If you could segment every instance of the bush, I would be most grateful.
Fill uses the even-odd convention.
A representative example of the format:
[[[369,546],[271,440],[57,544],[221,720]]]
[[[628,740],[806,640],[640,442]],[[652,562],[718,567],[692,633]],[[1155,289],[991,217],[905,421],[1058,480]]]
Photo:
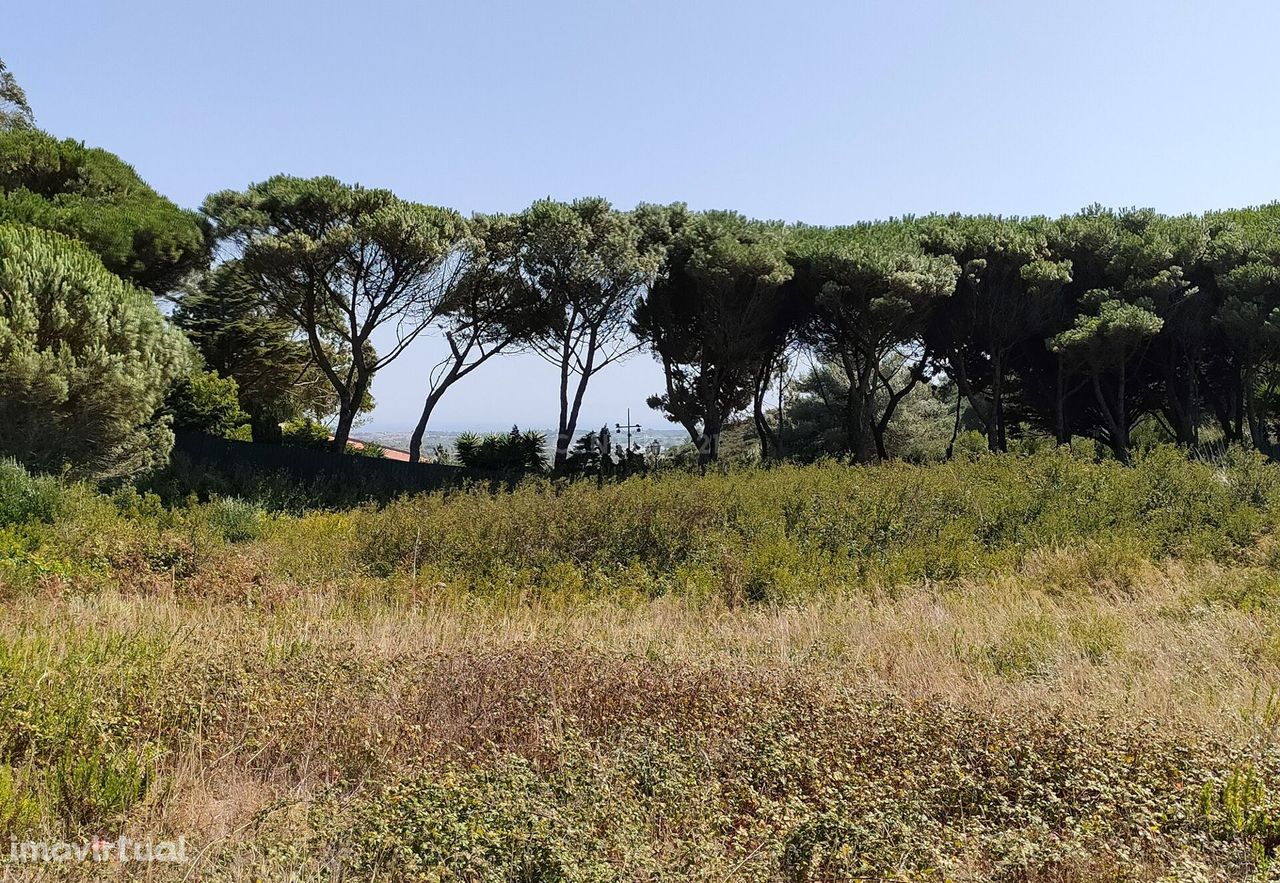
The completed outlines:
[[[508,881],[644,879],[724,879],[806,881],[867,880],[1153,880],[1172,855],[1223,870],[1222,876],[1175,879],[1256,879],[1245,872],[1277,834],[1275,802],[1264,786],[1276,770],[1275,758],[1247,775],[1229,772],[1241,752],[1189,727],[1175,734],[1143,722],[1113,721],[1064,711],[1010,712],[930,701],[913,704],[849,692],[755,685],[735,704],[723,691],[710,707],[673,722],[646,718],[612,723],[594,740],[571,728],[527,750],[553,758],[541,765],[517,756],[477,757],[473,766],[407,777],[356,805],[354,823],[342,834],[344,870],[363,879]]]
[[[330,441],[330,433],[327,427],[308,418],[286,422],[282,427],[282,443],[316,449],[327,449]]]
[[[238,499],[230,498],[215,498],[207,507],[208,522],[227,543],[241,543],[261,538],[263,534],[263,522],[264,514],[258,507]]]
[[[518,759],[511,758],[492,771],[459,772],[438,778],[426,776],[394,785],[363,808],[351,838],[354,848],[352,870],[375,876],[388,869],[396,879],[416,880],[454,878],[479,881],[537,883],[607,879],[608,867],[591,855],[591,832],[558,805],[558,792]]]
[[[70,633],[65,642],[51,642],[46,635],[0,636],[0,797],[0,833],[28,830],[39,819],[73,828],[113,823],[146,796],[151,786],[157,749],[151,738],[134,740],[133,733],[146,709],[156,707],[158,686],[174,675],[163,642],[135,635],[106,636],[89,630]]]
[[[217,372],[198,371],[178,382],[168,396],[166,408],[173,416],[174,429],[202,432],[225,438],[236,438],[244,435],[248,429],[249,416],[240,409],[238,399],[238,385],[234,379],[220,377]]]
[[[546,440],[543,434],[532,431],[521,432],[516,426],[509,433],[480,436],[473,433],[464,433],[456,439],[455,448],[459,460],[467,467],[497,471],[542,472],[546,465],[545,447]]]
[[[52,522],[63,500],[63,488],[56,479],[46,476],[34,476],[13,460],[0,460],[0,527],[34,521]]]
[[[823,464],[700,476],[677,474],[634,478],[598,489],[588,482],[558,487],[529,480],[512,494],[462,493],[418,496],[359,513],[355,558],[383,573],[412,568],[412,560],[429,561],[451,579],[477,588],[523,581],[536,586],[550,569],[571,565],[589,582],[596,574],[638,568],[650,588],[743,601],[788,602],[819,594],[993,574],[1028,564],[1064,571],[1044,557],[1059,547],[1089,550],[1075,571],[1111,581],[1108,590],[1124,591],[1125,571],[1136,560],[1172,555],[1218,558],[1245,548],[1266,530],[1280,492],[1280,471],[1273,467],[1218,465],[1190,461],[1177,449],[1161,448],[1138,458],[1133,466],[1083,460],[1058,449],[1029,455],[989,455],[928,466],[895,463],[872,467]]]
[[[376,442],[361,442],[359,446],[348,444],[346,453],[373,459],[382,459],[385,455],[386,447]]]
[[[1126,595],[1144,562],[1171,556],[1226,561],[1250,550],[1275,522],[1274,504],[1280,497],[1280,470],[1249,458],[1220,464],[1191,461],[1174,448],[1160,448],[1138,457],[1133,466],[1079,459],[1060,449],[1025,455],[993,455],[926,466],[897,463],[867,468],[830,463],[723,474],[638,476],[610,486],[529,479],[509,493],[493,493],[492,483],[396,498],[395,490],[360,479],[302,481],[279,472],[217,473],[178,459],[118,516],[147,526],[133,550],[149,562],[176,557],[195,568],[192,543],[265,541],[267,558],[293,578],[302,571],[290,562],[316,506],[349,507],[371,498],[391,500],[383,506],[362,505],[341,515],[345,528],[323,552],[345,572],[393,580],[430,571],[433,579],[467,591],[580,597],[603,593],[675,594],[729,604],[796,604],[821,595],[890,590],[926,581],[951,582],[1017,571],[1037,579],[1049,594]],[[52,562],[81,555],[83,541],[97,548],[113,528],[95,523],[87,538],[46,550]],[[1240,597],[1239,605],[1269,603],[1269,585],[1236,582],[1217,593],[1224,599]],[[1028,668],[1002,650],[992,664],[1000,671]],[[266,510],[301,516],[279,520],[267,534]]]

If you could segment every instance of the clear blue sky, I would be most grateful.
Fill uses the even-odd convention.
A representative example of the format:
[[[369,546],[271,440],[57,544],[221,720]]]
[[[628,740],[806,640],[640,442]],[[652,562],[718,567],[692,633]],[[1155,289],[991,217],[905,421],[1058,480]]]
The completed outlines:
[[[753,216],[829,224],[928,211],[1062,214],[1093,202],[1183,212],[1265,202],[1280,197],[1280,71],[1274,62],[1280,7],[1274,0],[1051,2],[1020,0],[759,2],[755,0],[468,2],[177,2],[15,1],[4,10],[0,54],[24,85],[42,128],[118,152],[161,192],[192,208],[212,189],[239,188],[277,172],[327,174],[468,212],[518,210],[537,197],[605,196],[624,208],[641,201],[685,201],[695,208],[733,208]],[[534,357],[517,357],[479,371],[442,401],[436,427],[555,425],[555,374]],[[649,418],[642,401],[662,384],[652,360],[642,355],[599,375],[584,407],[583,426],[620,420],[627,405]],[[426,342],[379,379],[374,426],[392,429],[412,422],[420,408],[422,376],[435,348]]]

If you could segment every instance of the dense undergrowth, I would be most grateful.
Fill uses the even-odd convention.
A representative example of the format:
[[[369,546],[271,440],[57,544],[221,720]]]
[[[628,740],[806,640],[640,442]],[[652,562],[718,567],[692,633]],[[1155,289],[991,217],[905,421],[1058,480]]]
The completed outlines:
[[[129,488],[106,497],[79,486],[53,500],[49,480],[35,480],[0,512],[0,563],[11,587],[54,574],[79,585],[159,574],[176,587],[237,593],[246,559],[265,559],[258,583],[284,581],[290,586],[376,581],[381,592],[427,585],[488,595],[593,596],[617,593],[645,597],[677,593],[729,602],[791,602],[813,597],[998,573],[1017,566],[1033,551],[1065,546],[1080,547],[1083,566],[1120,571],[1125,561],[1169,556],[1224,559],[1252,546],[1271,527],[1271,506],[1280,495],[1280,471],[1245,453],[1214,464],[1190,461],[1178,450],[1164,447],[1128,467],[1051,452],[1028,456],[987,456],[942,465],[854,468],[834,464],[704,475],[670,474],[604,486],[529,481],[512,493],[469,491],[417,495],[382,506],[278,515],[250,502],[226,498],[174,507]],[[237,572],[219,574],[224,563]]]
[[[817,465],[741,473],[637,478],[613,486],[528,484],[507,495],[469,490],[347,510],[287,514],[225,497],[176,507],[130,489],[107,495],[0,466],[0,836],[185,835],[194,842],[194,867],[116,870],[164,878],[414,880],[1269,880],[1280,835],[1280,575],[1272,548],[1280,470],[1244,454],[1211,464],[1159,449],[1128,468],[1052,453],[990,457],[929,467]]]

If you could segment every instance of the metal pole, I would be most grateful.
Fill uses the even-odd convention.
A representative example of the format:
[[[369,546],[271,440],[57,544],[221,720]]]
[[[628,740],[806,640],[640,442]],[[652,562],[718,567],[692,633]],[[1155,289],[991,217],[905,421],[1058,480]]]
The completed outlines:
[[[626,450],[628,457],[631,449],[632,430],[640,431],[642,427],[638,424],[631,423],[630,409],[627,407],[627,423],[625,427],[627,435],[626,434],[627,441]],[[620,431],[624,429],[624,425],[615,423],[616,430]]]

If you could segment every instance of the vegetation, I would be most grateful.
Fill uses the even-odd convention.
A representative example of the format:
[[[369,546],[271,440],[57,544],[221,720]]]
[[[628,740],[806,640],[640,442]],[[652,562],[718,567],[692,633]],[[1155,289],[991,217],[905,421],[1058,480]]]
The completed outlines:
[[[796,260],[806,300],[812,302],[812,314],[800,329],[804,342],[843,378],[843,395],[838,399],[842,413],[838,422],[854,461],[865,463],[889,457],[885,434],[899,404],[925,377],[930,363],[922,354],[901,365],[894,358],[902,348],[918,343],[931,316],[955,289],[959,269],[951,256],[927,255],[904,226],[881,229],[869,225],[847,233],[823,230],[804,230],[797,239]]]
[[[115,155],[72,140],[60,141],[39,130],[20,127],[6,131],[0,126],[0,222],[30,225],[59,232],[86,244],[112,273],[160,295],[176,288],[187,273],[207,265],[209,254],[200,217],[173,204],[146,185],[132,168]]]
[[[410,438],[409,455],[412,462],[421,460],[423,439],[434,409],[451,387],[499,354],[527,349],[530,336],[542,326],[544,308],[535,287],[528,283],[512,250],[518,242],[505,219],[477,216],[470,222],[470,234],[459,258],[464,267],[443,305],[437,327],[447,344],[448,353],[428,371],[428,390],[421,415]]]
[[[177,382],[170,392],[165,407],[172,412],[173,428],[202,432],[221,437],[246,440],[248,416],[239,407],[238,386],[234,378],[220,377],[216,371],[209,372],[199,371]]]
[[[1242,444],[1273,457],[1280,444],[1280,204],[1171,217],[1150,210],[1091,207],[1061,218],[940,215],[828,227],[758,221],[725,211],[693,212],[680,203],[621,210],[598,198],[538,201],[521,212],[463,218],[454,210],[408,203],[386,190],[286,175],[208,196],[200,214],[183,211],[151,189],[119,157],[35,130],[24,94],[7,70],[0,70],[0,221],[53,230],[84,242],[113,274],[176,302],[172,317],[218,377],[233,380],[256,442],[279,443],[283,423],[308,419],[330,425],[333,451],[344,451],[356,421],[371,408],[374,377],[424,335],[439,335],[448,351],[428,372],[422,412],[408,446],[417,462],[430,419],[446,393],[501,353],[534,351],[557,367],[557,436],[550,466],[559,477],[585,473],[570,451],[592,377],[643,349],[662,364],[665,385],[648,402],[687,431],[701,466],[719,460],[726,431],[735,451],[753,444],[755,461],[809,460],[829,454],[860,463],[953,456],[967,431],[980,432],[990,451],[1084,439],[1125,463],[1139,446],[1168,441],[1193,450]]]
[[[322,372],[315,366],[308,343],[296,339],[292,323],[270,311],[233,261],[188,279],[172,318],[192,342],[208,369],[236,383],[239,407],[247,414],[255,442],[281,442],[281,425],[294,420],[327,418],[336,409],[336,396]]]
[[[2,60],[0,60],[0,130],[29,128],[34,125],[34,116],[24,91]]]
[[[375,373],[398,357],[440,313],[449,278],[457,272],[452,259],[465,229],[461,218],[453,211],[405,202],[387,191],[348,186],[330,177],[306,179],[279,175],[242,193],[226,192],[211,195],[204,206],[220,242],[240,246],[237,269],[277,315],[288,317],[305,336],[313,362],[332,386],[338,402],[333,449],[344,451],[356,417],[365,404]],[[395,343],[383,355],[376,354],[371,336],[382,327],[395,331]]]
[[[57,473],[68,467],[77,475],[109,479],[128,477],[163,464],[173,443],[168,421],[155,419],[167,389],[191,370],[190,346],[178,331],[167,324],[149,295],[108,272],[98,258],[81,245],[57,233],[27,227],[0,225],[0,370],[5,394],[0,398],[0,453],[35,468]]]
[[[687,429],[703,463],[719,458],[719,439],[726,421],[752,401],[760,380],[787,341],[790,305],[781,287],[793,275],[785,257],[784,240],[777,228],[762,228],[733,213],[711,213],[691,219],[682,218],[672,231],[667,270],[637,306],[633,329],[640,340],[650,345],[663,365],[667,391],[650,399],[649,404]]]
[[[532,301],[539,305],[537,321],[525,323],[528,346],[557,369],[559,379],[557,439],[552,466],[562,472],[577,426],[581,406],[592,377],[635,350],[627,328],[634,301],[658,270],[660,250],[630,214],[614,210],[606,200],[596,198],[564,203],[543,199],[516,216],[483,219],[495,258],[504,268],[505,284],[518,284],[526,293],[517,303]]]
[[[62,488],[57,480],[48,476],[34,476],[13,460],[2,460],[0,464],[0,528],[21,524],[52,521],[61,508],[64,496]]]
[[[462,465],[473,468],[507,472],[541,472],[546,466],[545,448],[546,440],[542,434],[534,431],[521,432],[516,426],[509,433],[480,436],[473,433],[464,433],[457,438],[454,451]]]
[[[0,629],[0,837],[75,837],[110,829],[189,837],[188,865],[132,869],[159,879],[550,879],[832,880],[862,876],[928,880],[1269,879],[1280,776],[1274,679],[1280,673],[1274,540],[1280,473],[1253,453],[1199,463],[1166,446],[1124,465],[1050,451],[1034,455],[976,455],[933,466],[794,466],[742,473],[634,478],[601,488],[533,482],[501,496],[482,491],[419,496],[386,507],[287,515],[224,496],[171,508],[127,488],[111,496],[0,466],[0,581],[7,598]]]
[[[937,216],[820,228],[671,205],[618,210],[603,199],[541,200],[519,213],[471,217],[327,177],[282,176],[208,197],[199,215],[173,206],[116,156],[39,132],[21,87],[0,63],[0,839],[187,837],[188,863],[113,867],[120,879],[476,881],[645,880],[1223,881],[1280,879],[1280,465],[1280,204],[1184,217],[1093,207],[1061,219]],[[558,371],[556,449],[533,431],[458,438],[458,467],[359,462],[297,448],[381,458],[384,448],[350,439],[379,371],[431,333],[449,347],[428,378],[411,460],[443,395],[501,353],[535,351]],[[666,382],[649,403],[689,433],[687,450],[658,464],[613,445],[607,426],[571,444],[592,378],[642,348],[661,362]],[[288,468],[213,470],[170,453],[173,427],[297,449],[202,441]],[[333,474],[299,478],[289,468],[308,458],[340,464]]]
[[[281,440],[283,444],[320,450],[332,450],[332,438],[328,427],[309,418],[287,422],[281,426]],[[355,444],[349,442],[346,447],[344,453],[378,459],[384,455],[385,447],[374,442],[362,442]],[[316,501],[322,499],[316,494],[306,495],[302,495],[308,506],[321,505]],[[358,497],[349,499],[362,499]]]
[[[622,213],[599,199],[567,203],[544,201],[511,216],[480,216],[438,240],[431,286],[401,342],[421,333],[441,333],[450,351],[434,370],[410,452],[417,459],[430,416],[449,388],[500,353],[531,349],[557,365],[559,413],[553,472],[570,474],[570,446],[590,379],[611,363],[646,348],[663,366],[666,386],[649,403],[687,430],[703,464],[720,459],[722,435],[748,415],[761,460],[794,459],[829,453],[867,464],[939,447],[953,453],[962,431],[977,430],[993,452],[1030,439],[1095,441],[1123,463],[1131,457],[1136,438],[1187,446],[1242,443],[1271,456],[1277,443],[1277,349],[1272,337],[1280,260],[1280,210],[1274,205],[1195,217],[1093,207],[1061,219],[943,216],[825,228],[754,221],[729,212],[690,212],[683,206],[643,206]],[[281,349],[309,340],[308,319],[280,292],[268,297],[265,279],[241,279],[236,310],[210,312],[211,333],[190,320],[243,264],[231,264],[190,290],[177,314],[203,343],[249,314],[275,325]],[[370,380],[381,361],[371,355],[352,361],[353,343],[339,335],[317,340],[309,359]],[[285,395],[308,374],[282,354],[275,387]],[[206,206],[226,240],[240,235],[226,218],[225,194]],[[951,438],[937,447],[931,439],[945,422]],[[808,359],[812,375],[794,378],[794,366]],[[348,317],[335,332],[364,327]]]

